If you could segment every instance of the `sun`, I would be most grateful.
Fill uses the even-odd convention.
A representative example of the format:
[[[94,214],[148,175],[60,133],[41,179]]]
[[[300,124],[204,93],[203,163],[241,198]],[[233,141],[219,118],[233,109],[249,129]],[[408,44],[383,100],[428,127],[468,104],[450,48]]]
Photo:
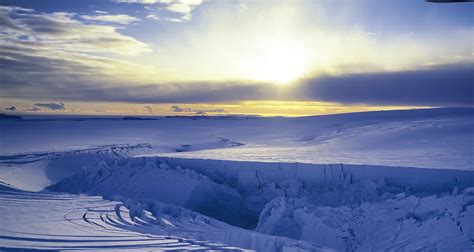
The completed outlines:
[[[304,76],[305,73],[309,70],[311,53],[308,48],[292,40],[273,39],[269,40],[261,41],[258,48],[253,55],[253,59],[249,60],[246,76],[247,77],[255,80],[272,82],[278,84],[286,84]]]

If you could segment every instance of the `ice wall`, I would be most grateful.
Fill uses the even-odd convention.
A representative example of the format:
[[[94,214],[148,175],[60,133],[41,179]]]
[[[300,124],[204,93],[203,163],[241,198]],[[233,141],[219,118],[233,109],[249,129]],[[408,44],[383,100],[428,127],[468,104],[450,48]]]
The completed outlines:
[[[432,192],[450,191],[457,187],[461,189],[474,186],[474,171],[442,169],[437,169],[367,165],[337,164],[316,164],[294,163],[268,162],[233,161],[201,159],[190,159],[166,157],[156,157],[161,163],[165,163],[171,166],[178,166],[196,171],[205,175],[217,182],[230,184],[244,190],[251,186],[255,186],[259,183],[266,183],[286,180],[289,179],[296,179],[304,183],[333,184],[347,184],[356,183],[368,180],[383,180],[387,186],[401,187],[415,191]]]

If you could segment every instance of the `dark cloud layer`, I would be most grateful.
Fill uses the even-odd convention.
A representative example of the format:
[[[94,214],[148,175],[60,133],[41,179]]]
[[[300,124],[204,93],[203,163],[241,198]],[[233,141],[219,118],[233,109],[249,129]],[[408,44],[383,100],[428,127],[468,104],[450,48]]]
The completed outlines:
[[[308,80],[301,84],[299,92],[302,98],[347,103],[359,103],[377,105],[417,105],[440,106],[474,105],[474,65],[445,65],[423,70],[391,72],[356,74],[335,77],[327,76]]]
[[[213,83],[207,82],[136,85],[118,84],[89,80],[76,73],[62,73],[54,69],[45,68],[52,61],[40,57],[36,58],[30,57],[17,63],[7,62],[1,62],[4,70],[0,74],[2,79],[0,96],[7,98],[54,100],[73,101],[98,101],[144,103],[212,103],[235,102],[250,100],[296,100],[337,102],[347,104],[389,105],[451,106],[469,106],[474,105],[474,65],[446,65],[433,67],[428,69],[407,71],[352,74],[337,76],[321,76],[307,79],[285,86],[280,86],[267,83],[255,82],[229,82]],[[61,68],[74,68],[78,64],[64,61]],[[24,74],[24,69],[28,69],[28,74]],[[80,66],[76,69],[88,69]]]
[[[265,83],[232,82],[212,83],[207,82],[138,85],[106,85],[69,78],[62,79],[58,78],[54,81],[38,79],[34,80],[26,80],[20,84],[22,75],[11,75],[14,79],[4,78],[3,86],[7,92],[2,92],[1,96],[8,96],[10,92],[15,98],[60,100],[81,101],[98,101],[144,103],[212,103],[235,102],[249,100],[296,100],[336,102],[346,104],[391,105],[450,106],[469,106],[474,105],[474,82],[473,65],[450,65],[448,66],[439,66],[428,69],[408,71],[371,73],[316,77],[286,86],[281,86]],[[8,85],[9,81],[18,85]]]
[[[454,106],[467,106],[474,105],[474,78],[473,65],[451,65],[447,66],[440,66],[422,70],[391,72],[386,72],[317,77],[286,86],[278,86],[262,83],[208,83],[147,85],[136,87],[131,87],[87,89],[71,98],[75,100],[101,100],[144,103],[208,103],[231,102],[250,100],[297,100],[337,102],[345,104],[392,105]]]

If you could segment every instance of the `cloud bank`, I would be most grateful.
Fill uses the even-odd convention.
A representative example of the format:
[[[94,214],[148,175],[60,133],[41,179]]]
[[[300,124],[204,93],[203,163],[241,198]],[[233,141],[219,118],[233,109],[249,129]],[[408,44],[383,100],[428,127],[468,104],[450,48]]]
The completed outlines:
[[[426,69],[408,71],[386,72],[355,74],[351,74],[340,76],[327,76],[306,80],[301,83],[298,92],[298,96],[305,99],[314,100],[319,100],[352,104],[389,105],[411,105],[434,106],[470,106],[474,105],[474,64],[468,64],[464,65],[450,65],[438,66]]]
[[[66,108],[65,104],[63,103],[35,103],[34,106],[46,108],[52,110],[65,110]]]
[[[7,107],[3,109],[4,111],[13,112],[37,112],[41,111],[41,109],[36,107],[28,108],[22,108],[15,106],[10,106],[12,107]]]
[[[208,113],[228,113],[223,109],[219,109],[201,110],[189,108],[183,108],[176,105],[170,106],[171,112],[182,113],[193,113],[197,115],[204,115]]]
[[[343,104],[430,106],[474,106],[474,64],[462,64],[460,65],[444,65],[417,70],[405,71],[350,74],[335,76],[327,75],[308,78],[285,86],[262,82],[205,82],[183,83],[161,83],[142,85],[120,85],[89,83],[65,78],[60,81],[49,82],[38,79],[34,82],[26,85],[19,72],[7,76],[4,83],[13,83],[9,85],[3,83],[1,97],[10,98],[37,99],[55,99],[67,101],[97,101],[139,103],[149,104],[160,103],[219,103],[263,100],[286,101],[320,101],[335,102]],[[43,64],[38,64],[30,67],[44,68]],[[22,86],[12,84],[22,82]],[[178,107],[176,111],[183,109]]]

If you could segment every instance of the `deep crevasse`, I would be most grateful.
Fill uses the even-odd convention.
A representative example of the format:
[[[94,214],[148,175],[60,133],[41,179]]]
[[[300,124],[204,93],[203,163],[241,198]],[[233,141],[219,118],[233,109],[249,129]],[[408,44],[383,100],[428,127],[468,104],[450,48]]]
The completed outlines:
[[[50,189],[71,192],[83,192],[106,196],[118,195],[138,201],[155,200],[181,206],[236,226],[253,229],[261,233],[287,237],[298,240],[304,240],[325,247],[345,250],[392,249],[469,249],[474,238],[472,232],[474,196],[471,188],[474,184],[472,171],[337,164],[325,165],[317,164],[248,162],[216,160],[186,159],[163,157],[139,157],[135,158],[122,158],[86,168],[72,177],[65,179]]]

